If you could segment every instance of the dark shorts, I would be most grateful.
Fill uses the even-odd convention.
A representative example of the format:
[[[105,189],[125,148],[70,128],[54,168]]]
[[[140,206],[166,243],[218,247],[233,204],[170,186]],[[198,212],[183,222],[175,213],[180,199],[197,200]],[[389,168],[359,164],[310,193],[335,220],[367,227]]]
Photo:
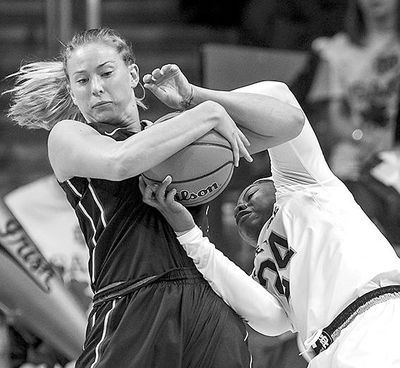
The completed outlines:
[[[109,300],[95,307],[89,317],[86,339],[84,349],[75,368],[150,368],[154,367],[171,368],[221,368],[250,367],[251,358],[248,349],[246,328],[238,315],[215,294],[204,279],[196,272],[179,270],[169,274],[158,280],[140,288],[127,295]]]

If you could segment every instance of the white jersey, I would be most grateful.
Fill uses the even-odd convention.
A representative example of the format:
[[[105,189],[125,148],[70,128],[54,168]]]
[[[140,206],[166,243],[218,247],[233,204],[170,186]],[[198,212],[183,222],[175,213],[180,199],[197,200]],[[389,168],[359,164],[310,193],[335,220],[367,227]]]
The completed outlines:
[[[254,264],[253,278],[279,301],[279,307],[273,301],[262,296],[259,288],[248,288],[248,276],[238,277],[238,267],[224,257],[196,228],[178,239],[216,292],[258,331],[265,334],[278,334],[288,330],[297,331],[303,343],[309,347],[315,335],[338,315],[340,311],[357,297],[374,288],[400,282],[400,261],[389,243],[356,203],[344,184],[331,173],[310,124],[307,120],[299,136],[288,142],[269,149],[273,179],[277,192],[277,199],[272,217],[264,226],[260,234]],[[255,315],[255,305],[257,305],[259,316]],[[293,96],[292,104],[298,105]],[[272,317],[277,319],[271,324]],[[247,303],[247,307],[244,298],[245,292]]]
[[[291,141],[269,150],[273,177],[277,192],[277,198],[273,216],[264,226],[259,237],[253,276],[258,282],[279,299],[291,322],[294,331],[298,331],[303,342],[311,338],[314,333],[328,325],[340,311],[358,296],[374,288],[391,283],[400,283],[400,261],[389,243],[356,203],[347,188],[330,171],[321,152],[318,142],[307,120],[300,135]]]

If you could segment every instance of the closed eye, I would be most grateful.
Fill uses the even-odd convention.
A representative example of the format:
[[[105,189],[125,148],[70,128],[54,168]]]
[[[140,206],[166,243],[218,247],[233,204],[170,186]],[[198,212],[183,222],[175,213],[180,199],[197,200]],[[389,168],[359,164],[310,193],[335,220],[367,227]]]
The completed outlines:
[[[246,198],[247,201],[251,200],[251,199],[257,191],[257,189],[253,190],[252,190],[247,193]]]

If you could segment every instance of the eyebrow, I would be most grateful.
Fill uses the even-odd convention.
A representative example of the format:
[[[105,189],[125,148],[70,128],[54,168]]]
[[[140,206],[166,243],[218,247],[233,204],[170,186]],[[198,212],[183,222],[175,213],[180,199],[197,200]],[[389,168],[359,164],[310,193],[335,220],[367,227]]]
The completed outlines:
[[[237,201],[242,200],[243,200],[249,191],[252,187],[253,184],[250,185],[242,191],[237,200]]]
[[[106,61],[103,63],[99,65],[98,65],[96,69],[98,69],[104,66],[108,63],[116,64],[115,63],[115,61],[111,60],[107,60],[109,61]]]
[[[98,69],[99,69],[103,67],[107,64],[110,63],[115,64],[115,61],[109,60],[107,61],[106,61],[100,64],[95,68]],[[83,73],[86,71],[84,70],[79,70],[75,72],[74,72],[73,76],[77,75],[78,74]]]

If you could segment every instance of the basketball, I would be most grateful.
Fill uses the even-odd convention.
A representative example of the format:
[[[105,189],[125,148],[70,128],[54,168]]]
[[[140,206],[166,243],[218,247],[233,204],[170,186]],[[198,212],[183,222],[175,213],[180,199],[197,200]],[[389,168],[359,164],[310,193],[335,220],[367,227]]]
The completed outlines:
[[[155,167],[141,174],[146,184],[155,183],[161,183],[168,174],[172,177],[172,184],[168,187],[177,189],[176,199],[186,207],[190,207],[204,204],[214,199],[223,192],[230,181],[234,170],[233,153],[229,142],[218,133],[214,131],[210,131],[202,137],[189,145]]]

